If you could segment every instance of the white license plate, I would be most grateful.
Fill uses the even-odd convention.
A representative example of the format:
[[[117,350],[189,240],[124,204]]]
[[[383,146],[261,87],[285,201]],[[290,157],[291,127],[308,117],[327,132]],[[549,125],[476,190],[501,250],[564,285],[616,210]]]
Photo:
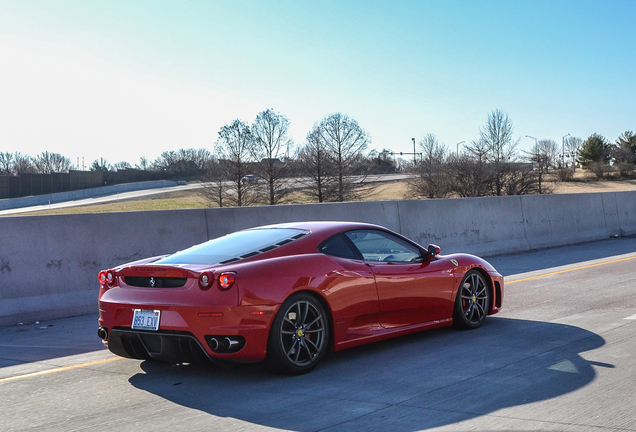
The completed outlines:
[[[133,312],[134,312],[133,316],[132,329],[146,330],[150,330],[157,331],[159,327],[160,316],[161,312],[160,310],[152,310],[134,309]]]

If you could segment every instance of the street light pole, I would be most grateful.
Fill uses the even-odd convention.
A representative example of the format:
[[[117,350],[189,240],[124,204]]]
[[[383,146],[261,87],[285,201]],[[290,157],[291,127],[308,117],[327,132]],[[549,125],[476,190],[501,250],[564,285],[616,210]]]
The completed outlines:
[[[535,149],[537,156],[537,163],[539,163],[539,150],[537,140],[538,139],[532,136],[526,135],[526,137],[530,138],[535,140]]]
[[[414,167],[416,164],[416,142],[415,138],[412,138],[414,150],[413,152],[414,158]]]

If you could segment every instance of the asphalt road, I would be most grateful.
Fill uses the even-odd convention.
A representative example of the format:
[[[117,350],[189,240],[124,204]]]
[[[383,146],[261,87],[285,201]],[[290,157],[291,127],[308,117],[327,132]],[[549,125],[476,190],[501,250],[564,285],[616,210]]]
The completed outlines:
[[[0,431],[203,431],[421,431],[636,431],[636,239],[630,238],[500,257],[489,260],[507,277],[503,311],[476,331],[434,330],[332,354],[313,373],[297,377],[272,376],[253,365],[240,365],[229,368],[174,365],[117,358],[103,349],[96,335],[96,315],[0,328]]]

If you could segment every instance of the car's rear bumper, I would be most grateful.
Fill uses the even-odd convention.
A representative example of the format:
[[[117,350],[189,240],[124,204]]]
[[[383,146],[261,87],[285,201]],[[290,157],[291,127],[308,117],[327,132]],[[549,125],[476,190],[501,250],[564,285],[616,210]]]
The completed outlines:
[[[106,330],[108,336],[104,342],[113,353],[124,357],[144,359],[153,359],[175,363],[188,362],[203,359],[222,359],[246,362],[256,362],[265,359],[269,331],[271,323],[279,305],[208,307],[188,305],[165,305],[146,303],[119,303],[102,299],[99,303],[99,326]],[[158,331],[132,329],[134,309],[161,310]],[[226,338],[238,344],[227,350],[222,346]]]

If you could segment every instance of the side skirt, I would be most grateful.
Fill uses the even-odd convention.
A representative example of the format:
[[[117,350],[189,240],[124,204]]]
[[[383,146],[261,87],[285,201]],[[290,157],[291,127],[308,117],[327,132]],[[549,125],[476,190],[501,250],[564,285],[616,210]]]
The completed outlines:
[[[345,341],[338,342],[334,347],[334,351],[338,351],[349,348],[383,340],[420,331],[437,328],[451,326],[452,324],[452,318],[425,323],[399,327],[387,329],[383,328],[375,334],[354,339],[349,339]]]

